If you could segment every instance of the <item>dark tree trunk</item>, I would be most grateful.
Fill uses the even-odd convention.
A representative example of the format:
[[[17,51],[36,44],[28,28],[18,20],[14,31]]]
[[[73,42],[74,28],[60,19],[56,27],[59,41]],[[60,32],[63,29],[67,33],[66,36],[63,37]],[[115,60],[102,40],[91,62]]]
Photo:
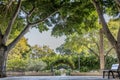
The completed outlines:
[[[117,54],[117,57],[120,65],[120,45],[116,44],[115,50]],[[120,67],[119,68],[120,70]]]
[[[6,77],[6,66],[7,54],[6,47],[1,47],[0,50],[0,75],[1,79],[2,77]]]

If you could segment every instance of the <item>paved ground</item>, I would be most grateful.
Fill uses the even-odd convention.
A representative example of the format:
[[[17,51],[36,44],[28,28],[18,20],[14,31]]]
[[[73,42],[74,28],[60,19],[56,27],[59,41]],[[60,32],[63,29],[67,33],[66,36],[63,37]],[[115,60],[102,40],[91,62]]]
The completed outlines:
[[[108,80],[107,77],[103,79],[102,76],[21,76],[21,77],[19,76],[19,77],[6,77],[6,78],[2,78],[0,80]],[[109,79],[109,80],[117,80],[117,79]],[[119,80],[119,79],[118,79]]]

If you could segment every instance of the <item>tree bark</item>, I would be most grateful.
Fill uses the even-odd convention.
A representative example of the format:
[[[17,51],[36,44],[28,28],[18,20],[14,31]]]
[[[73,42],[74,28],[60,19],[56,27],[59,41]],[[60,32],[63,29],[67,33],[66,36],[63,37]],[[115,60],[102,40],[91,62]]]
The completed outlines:
[[[120,0],[114,0],[115,1],[120,7]]]
[[[100,44],[100,49],[99,53],[100,59],[100,69],[103,70],[104,68],[105,61],[104,56],[104,52],[103,39],[103,30],[101,28],[99,33],[100,37],[100,42],[99,40]]]
[[[4,46],[0,48],[0,75],[1,79],[2,77],[6,77],[6,65],[7,55],[7,51],[5,46]]]

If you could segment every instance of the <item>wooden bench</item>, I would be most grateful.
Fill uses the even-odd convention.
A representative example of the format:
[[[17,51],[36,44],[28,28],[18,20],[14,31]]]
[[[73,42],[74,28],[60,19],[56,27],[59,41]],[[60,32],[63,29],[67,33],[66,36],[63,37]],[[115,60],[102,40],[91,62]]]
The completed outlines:
[[[114,72],[115,73],[117,73],[117,75],[120,79],[120,71],[118,70],[119,66],[119,64],[114,64],[110,67],[112,68],[108,70],[103,70],[103,79],[105,77],[105,73],[107,73],[108,77],[109,80],[110,76],[110,72],[111,73],[113,78],[115,78]]]

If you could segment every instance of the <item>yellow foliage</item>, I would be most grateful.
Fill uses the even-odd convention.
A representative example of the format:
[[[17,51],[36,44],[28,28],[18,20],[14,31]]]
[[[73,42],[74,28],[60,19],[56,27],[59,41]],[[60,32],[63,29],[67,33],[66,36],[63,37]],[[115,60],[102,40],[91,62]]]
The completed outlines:
[[[28,53],[24,53],[29,50],[29,46],[27,44],[27,40],[23,37],[16,45],[10,52],[8,55],[8,59],[17,58],[22,58],[23,56],[22,55],[23,53],[27,54]]]

